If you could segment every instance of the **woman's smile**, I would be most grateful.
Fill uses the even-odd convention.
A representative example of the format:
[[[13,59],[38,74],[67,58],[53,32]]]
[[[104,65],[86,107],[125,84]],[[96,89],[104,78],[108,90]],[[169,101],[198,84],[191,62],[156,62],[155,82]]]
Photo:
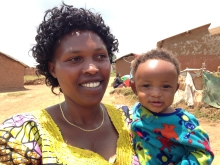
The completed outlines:
[[[80,31],[80,35],[75,35],[75,33],[68,34],[62,38],[58,46],[55,50],[54,62],[51,65],[52,74],[58,79],[61,88],[65,97],[70,99],[74,102],[79,103],[83,105],[90,103],[91,105],[99,103],[101,101],[107,87],[110,75],[110,63],[109,59],[108,52],[103,42],[99,36],[95,33],[90,31]],[[69,49],[71,46],[71,50]],[[93,96],[96,95],[96,97]]]
[[[87,83],[81,84],[81,86],[91,88],[95,88],[99,86],[100,84],[100,82],[91,82]]]

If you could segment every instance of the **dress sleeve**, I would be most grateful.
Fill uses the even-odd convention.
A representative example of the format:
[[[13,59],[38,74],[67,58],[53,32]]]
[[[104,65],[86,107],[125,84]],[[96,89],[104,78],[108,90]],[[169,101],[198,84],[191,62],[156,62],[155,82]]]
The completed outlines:
[[[192,121],[192,123],[188,122],[189,123],[184,123],[183,126],[188,128],[188,133],[181,137],[181,144],[183,144],[188,152],[189,153],[183,156],[181,161],[176,164],[180,165],[191,164],[196,165],[205,164],[210,165],[212,162],[214,158],[214,155],[212,151],[211,150],[209,139],[207,132],[205,132],[199,124],[199,123],[196,118],[192,115],[191,117],[190,115],[190,121]]]
[[[41,144],[41,140],[38,129],[36,120],[32,115],[28,114],[19,114],[21,115],[16,115],[6,120],[0,127],[0,164],[31,164],[36,165],[41,164],[41,152],[40,148]]]
[[[130,126],[132,121],[131,116],[132,110],[130,109],[129,108],[127,105],[120,105],[116,107],[122,111],[125,118],[125,121],[129,130],[131,129]],[[134,154],[134,156],[132,158],[132,165],[140,165],[139,159],[138,158],[136,154]],[[130,133],[131,141],[131,143],[133,143],[133,139],[131,138],[133,138],[132,133]]]

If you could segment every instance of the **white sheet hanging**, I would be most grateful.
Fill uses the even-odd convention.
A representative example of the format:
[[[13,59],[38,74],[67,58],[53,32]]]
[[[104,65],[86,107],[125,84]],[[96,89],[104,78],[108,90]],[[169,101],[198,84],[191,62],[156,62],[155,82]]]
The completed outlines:
[[[193,106],[194,104],[194,93],[196,89],[195,88],[191,75],[188,71],[186,76],[185,83],[186,87],[185,85],[184,95],[184,99],[186,102],[188,106]]]

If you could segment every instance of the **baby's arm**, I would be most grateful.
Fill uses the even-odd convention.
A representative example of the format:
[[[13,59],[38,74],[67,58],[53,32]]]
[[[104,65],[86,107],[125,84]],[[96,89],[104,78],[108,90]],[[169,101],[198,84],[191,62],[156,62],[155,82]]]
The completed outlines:
[[[209,137],[207,133],[203,130],[201,126],[197,125],[195,125],[195,128],[191,130],[181,139],[181,143],[185,146],[187,151],[189,153],[183,156],[181,161],[177,163],[178,165],[191,164],[197,165],[198,164],[207,164],[207,165],[211,164],[214,158],[214,154],[212,153],[209,141]],[[195,118],[190,120],[196,121],[193,123],[199,123]]]

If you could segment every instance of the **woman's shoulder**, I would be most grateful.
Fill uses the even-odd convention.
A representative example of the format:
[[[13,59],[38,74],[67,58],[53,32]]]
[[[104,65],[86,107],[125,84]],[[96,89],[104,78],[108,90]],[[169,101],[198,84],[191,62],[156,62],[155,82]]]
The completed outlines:
[[[3,122],[0,126],[1,130],[2,128],[15,127],[19,127],[21,126],[25,124],[23,123],[32,122],[37,122],[38,120],[35,115],[47,112],[44,110],[39,110],[37,111],[27,112],[15,114],[10,117],[9,117],[3,121]]]
[[[3,128],[13,126],[20,126],[24,124],[25,122],[29,121],[33,121],[35,120],[34,116],[30,113],[18,113],[20,114],[15,114],[12,116],[6,119],[5,120],[1,125],[0,128]]]
[[[128,115],[130,110],[128,106],[126,105],[118,105],[108,104],[104,104],[106,108],[108,111],[108,112],[111,111],[115,113],[116,112],[123,112],[124,115],[125,113],[126,117]],[[116,113],[117,115],[122,113]]]
[[[1,143],[2,147],[0,149],[0,157],[4,158],[8,157],[7,161],[13,164],[12,162],[16,161],[22,163],[22,159],[28,162],[35,162],[36,164],[40,163],[41,159],[41,153],[40,149],[41,143],[40,134],[38,130],[38,126],[35,116],[30,113],[19,113],[21,114],[16,114],[10,117],[3,122],[0,126],[0,138],[2,139]],[[13,157],[9,156],[12,155],[19,155],[19,159],[17,159],[17,156]],[[7,148],[7,152],[6,150],[5,148]],[[0,161],[1,163],[1,158]]]
[[[127,123],[128,125],[131,121],[131,109],[126,105],[118,105],[108,104],[104,104],[112,121],[114,122],[115,120],[118,124],[119,121],[122,121],[122,123]]]

